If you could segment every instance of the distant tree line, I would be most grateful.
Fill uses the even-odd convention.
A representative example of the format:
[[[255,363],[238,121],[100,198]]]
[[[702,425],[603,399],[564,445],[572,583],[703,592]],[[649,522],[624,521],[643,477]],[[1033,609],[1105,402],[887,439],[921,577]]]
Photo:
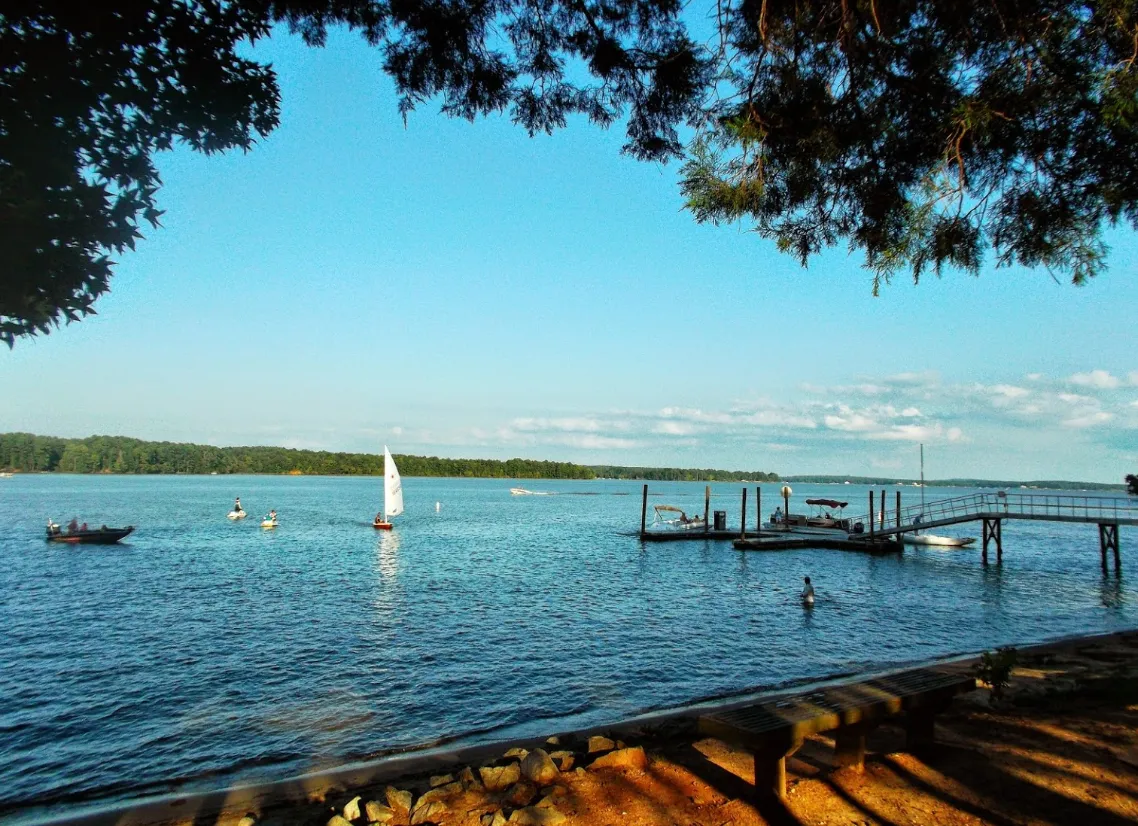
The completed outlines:
[[[165,442],[151,442],[125,437],[94,436],[83,439],[69,439],[23,433],[0,434],[0,469],[25,472],[112,473],[135,474],[277,474],[298,473],[308,475],[382,475],[382,455],[355,453],[300,450],[277,447],[225,447]],[[570,463],[516,459],[505,461],[473,459],[450,459],[404,455],[395,455],[401,474],[409,476],[550,479],[592,479],[597,475],[591,468]]]
[[[611,466],[590,466],[598,478],[629,480],[662,481],[702,481],[715,482],[738,481],[773,482],[780,480],[776,473],[767,473],[760,471],[731,471],[710,469],[658,468]]]
[[[1128,493],[1132,495],[1138,496],[1138,475],[1130,474],[1125,477]]]
[[[1087,490],[1116,491],[1122,488],[1121,484],[1056,480],[1030,480],[1026,481],[1004,480],[990,480],[971,478],[952,478],[950,479],[926,480],[925,485],[931,487],[955,487],[1016,489],[1023,487],[1053,490]],[[783,481],[791,483],[818,484],[841,484],[848,481],[852,484],[863,485],[878,485],[913,484],[918,480],[908,479],[874,477],[819,475],[797,475],[784,477]]]

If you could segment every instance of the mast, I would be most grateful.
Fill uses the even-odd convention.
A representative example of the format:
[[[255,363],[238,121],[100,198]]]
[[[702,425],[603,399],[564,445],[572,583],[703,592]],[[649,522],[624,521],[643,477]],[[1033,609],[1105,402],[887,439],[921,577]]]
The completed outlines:
[[[923,442],[920,445],[920,463],[921,485],[921,514],[923,518],[925,507],[925,482],[924,469],[923,446]]]

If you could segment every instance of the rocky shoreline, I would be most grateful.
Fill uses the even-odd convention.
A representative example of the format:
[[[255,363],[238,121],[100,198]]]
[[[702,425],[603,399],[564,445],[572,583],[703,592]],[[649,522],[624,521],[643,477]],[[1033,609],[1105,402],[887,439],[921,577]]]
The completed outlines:
[[[78,826],[175,824],[189,826],[475,826],[583,824],[760,824],[778,821],[787,814],[758,810],[749,796],[750,756],[696,732],[697,708],[640,719],[600,732],[590,731],[470,748],[441,749],[256,787],[230,789],[218,795],[186,797],[53,821]],[[942,767],[914,763],[885,725],[872,745],[878,757],[869,760],[865,773],[852,779],[812,752],[809,743],[789,766],[792,809],[805,805],[796,822],[818,822],[814,815],[849,811],[850,788],[903,806],[927,793],[926,781],[889,782],[863,789],[884,765],[944,773],[959,762],[963,778],[988,765],[1002,746],[993,726],[1006,726],[1010,733],[1032,729],[1047,713],[1048,761],[1072,760],[1072,755],[1055,755],[1054,730],[1069,723],[1125,741],[1129,724],[1133,739],[1104,753],[1107,765],[1081,766],[1076,770],[1090,776],[1138,768],[1138,632],[1124,632],[1023,648],[1003,708],[992,709],[984,689],[965,696],[944,717],[940,739],[961,740]],[[1113,795],[1112,811],[1138,811],[1138,785],[1115,779],[1100,795]],[[941,803],[936,823],[1036,822],[1014,818],[976,819],[973,809],[947,809]],[[853,823],[900,823],[895,819],[866,817]],[[1098,761],[1100,748],[1082,761]],[[1072,822],[1090,822],[1085,811]],[[1104,689],[1109,707],[1101,708]]]

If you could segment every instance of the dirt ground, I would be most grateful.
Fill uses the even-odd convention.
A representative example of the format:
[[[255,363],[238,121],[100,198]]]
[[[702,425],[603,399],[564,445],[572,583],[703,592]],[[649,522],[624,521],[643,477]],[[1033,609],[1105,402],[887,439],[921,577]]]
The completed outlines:
[[[824,737],[811,738],[788,762],[787,804],[755,803],[751,792],[752,762],[749,754],[717,740],[697,737],[690,726],[676,725],[625,737],[626,755],[636,759],[635,747],[644,747],[643,763],[617,767],[594,766],[585,741],[545,746],[550,750],[572,748],[574,764],[543,788],[518,786],[494,794],[475,783],[456,783],[437,812],[418,811],[418,820],[446,826],[489,826],[493,823],[636,826],[748,826],[762,824],[853,824],[857,826],[1071,824],[1075,826],[1109,826],[1138,823],[1138,632],[1087,641],[1075,641],[1021,653],[1007,696],[997,707],[990,707],[986,688],[961,697],[937,720],[937,743],[918,755],[905,753],[903,731],[887,724],[871,733],[865,771],[831,768],[832,742]],[[258,821],[323,826],[353,796],[384,802],[384,789],[358,789],[307,805],[267,813]],[[405,778],[395,787],[414,791],[416,801],[429,786],[428,778]],[[405,824],[416,816],[397,807],[388,823]],[[369,823],[363,813],[353,824]]]

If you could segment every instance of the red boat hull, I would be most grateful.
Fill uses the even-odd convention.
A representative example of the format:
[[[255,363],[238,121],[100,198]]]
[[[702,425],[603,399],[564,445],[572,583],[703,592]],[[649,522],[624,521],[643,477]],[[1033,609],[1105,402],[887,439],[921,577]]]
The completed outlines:
[[[378,530],[392,530],[394,524],[386,522],[380,522],[378,523],[373,523],[373,527]]]
[[[114,544],[129,535],[134,529],[133,525],[125,528],[98,529],[69,533],[63,532],[47,534],[46,541],[72,544]]]

